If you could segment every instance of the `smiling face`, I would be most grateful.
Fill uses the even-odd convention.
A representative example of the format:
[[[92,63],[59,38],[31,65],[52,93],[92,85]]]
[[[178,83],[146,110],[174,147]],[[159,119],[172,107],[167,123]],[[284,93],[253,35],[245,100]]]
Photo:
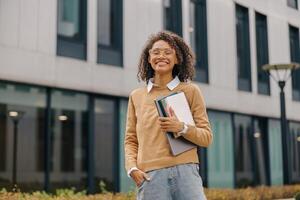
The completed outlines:
[[[163,40],[159,40],[154,43],[152,47],[149,51],[149,56],[148,61],[151,65],[156,74],[160,74],[160,75],[172,73],[175,64],[178,64],[178,59],[177,59],[175,50],[165,41]]]

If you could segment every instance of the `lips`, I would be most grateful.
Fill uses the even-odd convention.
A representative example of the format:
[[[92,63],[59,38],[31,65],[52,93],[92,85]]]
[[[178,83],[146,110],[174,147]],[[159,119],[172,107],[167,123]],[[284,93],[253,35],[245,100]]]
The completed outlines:
[[[167,60],[159,60],[155,61],[155,64],[169,64],[169,61]]]

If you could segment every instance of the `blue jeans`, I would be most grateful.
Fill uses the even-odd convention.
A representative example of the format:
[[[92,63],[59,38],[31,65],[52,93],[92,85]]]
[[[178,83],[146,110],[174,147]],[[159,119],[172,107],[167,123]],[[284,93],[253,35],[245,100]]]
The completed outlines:
[[[150,177],[151,181],[145,181],[139,186],[137,194],[137,200],[206,200],[202,184],[202,180],[199,174],[199,168],[198,164],[184,164],[175,166],[146,172]]]

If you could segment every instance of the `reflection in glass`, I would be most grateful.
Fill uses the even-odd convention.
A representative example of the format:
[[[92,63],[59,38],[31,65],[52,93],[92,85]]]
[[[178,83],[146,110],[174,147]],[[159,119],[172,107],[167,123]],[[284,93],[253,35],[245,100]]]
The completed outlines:
[[[51,96],[51,104],[52,102],[51,111],[51,143],[50,147],[51,155],[51,165],[50,167],[51,171],[50,175],[51,189],[54,189],[62,187],[74,187],[79,190],[83,190],[86,186],[87,173],[84,169],[83,162],[86,162],[86,144],[82,144],[87,142],[86,137],[88,130],[86,120],[88,119],[83,117],[87,110],[87,95],[73,92],[65,92],[58,90],[53,90]]]
[[[247,116],[239,115],[234,115],[235,137],[235,159],[236,181],[236,186],[239,187],[253,186],[254,184],[254,160],[253,156],[254,156],[251,149],[252,140],[251,127],[251,117]]]
[[[299,33],[299,29],[295,27],[291,26],[289,26],[290,47],[290,54],[291,62],[295,62],[299,63],[300,61],[300,52]],[[292,75],[292,92],[293,100],[300,101],[300,70],[295,70]]]
[[[262,66],[265,64],[269,63],[268,41],[267,17],[266,16],[259,13],[255,13],[256,25],[256,42],[257,62],[257,70],[258,88],[258,92],[259,94],[263,94],[270,95],[270,91],[269,78],[268,74],[262,70]]]
[[[281,185],[283,184],[283,180],[282,151],[281,129],[281,125],[279,120],[271,119],[269,119],[268,123],[268,127],[269,137],[268,135],[269,141],[269,150],[270,170],[270,181],[271,185]]]
[[[45,112],[45,91],[40,88],[34,87],[24,86],[17,84],[8,84],[2,83],[6,86],[0,89],[0,187],[7,187],[5,188],[11,187],[13,163],[13,142],[14,138],[13,129],[13,122],[8,116],[8,111],[20,111],[25,113],[18,124],[17,151],[16,170],[16,181],[19,187],[22,191],[37,190],[41,190],[43,187],[44,179],[43,168],[37,164],[44,161],[43,155],[38,153],[41,149],[41,144],[44,139],[43,137],[44,123],[44,117],[39,114]],[[26,88],[26,90],[20,90],[20,88]]]
[[[96,99],[95,102],[95,181],[97,185],[102,181],[104,182],[108,190],[113,190],[116,186],[114,180],[115,179],[114,175],[114,171],[117,167],[115,160],[117,159],[115,155],[116,155],[118,149],[115,137],[116,133],[116,124],[117,122],[115,116],[114,101],[110,100],[100,99]]]
[[[249,22],[248,9],[242,6],[236,5],[236,37],[237,53],[238,75],[238,89],[241,90],[247,91],[251,91],[251,68],[250,53],[250,49]]]
[[[210,111],[208,113],[210,121],[214,135],[214,141],[211,146],[207,149],[208,175],[208,187],[213,187],[234,188],[234,152],[232,119],[231,114],[227,113]]]
[[[58,34],[62,36],[71,37],[73,37],[79,34],[79,21],[80,17],[79,10],[79,0],[59,0],[58,3]]]
[[[268,127],[268,122],[266,118],[260,118],[256,117],[253,119],[254,125],[254,134],[253,132],[254,140],[253,146],[254,148],[254,155],[256,155],[255,160],[255,183],[261,185],[265,185],[269,184],[268,177],[267,169],[269,169],[267,161],[268,149]]]
[[[292,165],[292,183],[299,183],[300,181],[300,123],[292,122],[290,122],[289,125],[290,131],[289,136],[290,134],[290,139],[289,141],[290,145],[291,163],[292,161],[291,167]]]
[[[112,21],[111,16],[112,18],[111,7],[111,0],[98,0],[98,43],[103,45],[107,45],[107,46],[111,45],[112,25]]]

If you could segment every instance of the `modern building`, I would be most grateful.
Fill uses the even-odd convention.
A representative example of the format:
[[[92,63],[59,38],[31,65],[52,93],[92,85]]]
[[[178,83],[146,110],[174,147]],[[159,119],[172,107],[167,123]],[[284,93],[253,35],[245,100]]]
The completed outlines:
[[[0,187],[7,187],[12,184],[14,171],[16,168],[16,181],[22,189],[45,189],[52,190],[59,187],[75,187],[79,189],[87,188],[90,192],[99,191],[99,184],[102,180],[108,189],[115,191],[128,191],[135,186],[127,176],[124,167],[123,143],[128,95],[133,89],[145,85],[136,81],[138,59],[142,48],[150,33],[165,29],[171,30],[181,35],[194,50],[197,58],[197,75],[195,80],[204,94],[214,134],[214,143],[207,149],[199,149],[201,176],[206,187],[226,187],[230,188],[259,185],[283,185],[283,169],[287,169],[289,184],[300,183],[300,70],[295,71],[285,88],[286,102],[286,112],[289,130],[288,137],[288,155],[283,155],[281,142],[279,86],[262,71],[262,65],[268,63],[281,63],[300,62],[300,47],[299,43],[300,13],[297,0],[118,0],[0,0]],[[24,115],[15,123],[11,116],[17,112]],[[283,166],[283,156],[288,158],[288,166]],[[14,146],[14,134],[18,135]]]

